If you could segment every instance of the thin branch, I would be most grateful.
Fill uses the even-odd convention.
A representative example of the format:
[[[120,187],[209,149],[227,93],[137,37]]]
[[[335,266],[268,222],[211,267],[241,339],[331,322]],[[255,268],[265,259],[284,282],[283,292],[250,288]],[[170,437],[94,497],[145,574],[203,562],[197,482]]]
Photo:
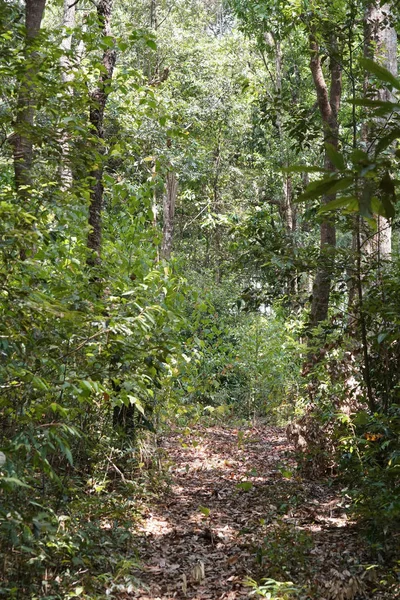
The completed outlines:
[[[172,12],[172,8],[171,6],[166,16],[158,23],[157,28],[158,30],[168,18],[171,12]]]
[[[276,82],[272,75],[267,62],[263,51],[261,50],[260,49],[260,54],[262,58],[263,62],[269,76],[274,87],[275,89],[276,87]]]
[[[193,222],[197,220],[206,209],[209,208],[209,204],[207,204],[192,220],[185,224],[185,225],[182,230],[183,233]]]

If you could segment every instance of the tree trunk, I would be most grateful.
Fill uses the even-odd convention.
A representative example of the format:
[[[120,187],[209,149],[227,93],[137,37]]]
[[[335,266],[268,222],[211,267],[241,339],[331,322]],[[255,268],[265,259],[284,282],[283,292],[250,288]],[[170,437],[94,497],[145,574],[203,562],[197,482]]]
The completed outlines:
[[[166,188],[163,200],[163,234],[161,254],[164,259],[169,260],[171,256],[173,242],[174,222],[175,208],[177,193],[177,178],[175,173],[169,172],[166,178]]]
[[[103,53],[102,62],[104,69],[100,76],[97,88],[91,93],[90,122],[99,141],[97,150],[98,154],[98,163],[91,175],[94,182],[90,190],[89,221],[90,230],[88,236],[87,245],[91,253],[87,261],[89,265],[93,266],[101,263],[102,227],[103,185],[104,155],[104,113],[111,83],[116,59],[116,50],[108,47]],[[111,36],[111,17],[113,0],[100,0],[97,6],[97,12],[102,36]]]
[[[17,106],[17,114],[15,122],[15,131],[10,141],[13,146],[15,184],[18,196],[23,201],[28,200],[32,183],[33,141],[33,133],[35,106],[35,94],[36,84],[35,79],[39,69],[38,56],[34,48],[36,39],[39,33],[46,2],[46,0],[26,0],[25,15],[26,36],[25,43],[25,63],[19,91]]]
[[[396,77],[398,72],[397,63],[397,35],[393,23],[393,19],[390,4],[381,5],[379,1],[373,1],[366,8],[364,23],[364,56],[370,58],[382,65]],[[371,241],[368,245],[367,252],[373,253],[377,255],[378,260],[390,257],[392,244],[392,233],[391,222],[382,216],[377,216],[377,234],[371,237]],[[372,127],[364,126],[364,139],[369,153],[373,155],[375,148],[376,129],[383,128],[386,122],[378,117]],[[383,101],[393,101],[393,94],[386,88],[380,88],[376,94],[376,99]],[[368,78],[366,77],[364,94],[369,92]]]
[[[330,60],[330,91],[325,81],[320,58],[319,47],[315,37],[311,34],[309,38],[311,55],[310,66],[317,94],[318,104],[322,120],[324,132],[324,142],[331,144],[336,150],[338,146],[338,113],[341,99],[342,85],[341,66],[335,55],[336,40],[332,39],[332,50]],[[316,327],[319,323],[327,318],[329,305],[330,292],[336,243],[336,233],[334,221],[326,217],[320,227],[320,252],[319,263],[313,287],[312,302],[310,321],[311,327]],[[335,172],[335,166],[331,161],[326,151],[324,163],[325,169],[331,172]],[[325,204],[335,199],[335,195],[323,196],[322,203]]]
[[[216,214],[220,214],[223,208],[221,204],[219,185],[222,166],[221,165],[221,127],[218,134],[217,146],[214,152],[214,175],[212,183],[213,209]],[[214,235],[215,253],[215,283],[218,287],[222,280],[222,249],[221,245],[222,227],[218,222],[215,225]]]
[[[61,187],[64,191],[72,184],[72,170],[68,158],[68,135],[64,132],[61,137],[60,143],[61,147],[61,162],[59,170],[59,174],[61,182]],[[71,49],[72,43],[72,33],[67,32],[61,43],[61,48],[64,52],[60,60],[62,82],[66,86],[68,91],[72,94],[72,87],[68,84],[73,81],[73,76],[70,71],[70,63],[68,53]],[[62,25],[64,30],[72,30],[75,26],[76,6],[72,0],[64,0],[63,19]]]

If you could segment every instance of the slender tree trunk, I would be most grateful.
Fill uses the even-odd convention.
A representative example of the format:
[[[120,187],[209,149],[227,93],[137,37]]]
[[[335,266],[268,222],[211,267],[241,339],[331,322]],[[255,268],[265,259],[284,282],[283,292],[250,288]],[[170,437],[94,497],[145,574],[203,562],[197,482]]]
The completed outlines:
[[[163,199],[163,234],[161,254],[164,259],[169,260],[171,256],[173,241],[175,209],[178,185],[176,174],[172,172],[168,172],[166,179],[166,187]]]
[[[39,69],[38,56],[34,47],[36,39],[39,34],[45,6],[47,0],[26,0],[25,13],[26,36],[25,43],[25,69],[23,73],[19,91],[17,106],[17,114],[15,122],[15,131],[10,141],[13,147],[15,182],[18,197],[24,201],[28,200],[32,183],[33,144],[34,132],[35,97],[36,85],[35,79]]]
[[[98,164],[91,174],[94,182],[90,192],[89,219],[88,220],[90,228],[87,245],[91,253],[88,259],[88,264],[93,266],[101,263],[102,227],[103,187],[104,153],[104,113],[116,60],[116,49],[107,47],[103,54],[102,61],[104,69],[99,79],[97,88],[91,93],[90,122],[99,141],[97,151],[99,155]],[[102,36],[111,36],[111,19],[113,0],[100,0],[97,6],[97,10]]]
[[[365,57],[373,59],[391,72],[396,77],[398,72],[397,61],[397,35],[393,23],[393,17],[390,5],[387,3],[383,5],[377,0],[370,2],[366,9],[364,23],[364,53]],[[392,244],[392,231],[391,222],[378,214],[377,219],[377,234],[371,237],[371,241],[367,246],[367,252],[376,254],[379,260],[390,257]],[[364,138],[369,154],[374,155],[375,145],[376,130],[385,125],[384,120],[377,118],[371,127],[364,126]],[[393,94],[386,88],[380,88],[376,94],[378,100],[387,101],[393,101]],[[369,92],[368,77],[365,81],[365,95]]]
[[[338,113],[340,105],[342,89],[342,78],[340,65],[333,50],[330,59],[330,87],[329,91],[325,80],[322,68],[318,43],[312,33],[309,39],[311,56],[310,66],[317,94],[318,104],[323,124],[325,143],[330,143],[336,150],[338,146]],[[320,251],[319,264],[313,287],[312,303],[310,320],[311,327],[316,327],[319,323],[327,318],[328,313],[333,264],[335,255],[336,237],[335,225],[333,219],[325,218],[320,227]],[[336,170],[328,155],[325,151],[324,168],[332,173]],[[334,194],[322,198],[322,203],[327,203],[335,199]],[[336,40],[332,40],[332,49],[336,49]]]
[[[213,204],[213,209],[218,215],[222,210],[220,199],[219,183],[221,171],[221,144],[220,139],[221,131],[219,131],[217,146],[214,153],[214,167],[215,171],[212,184]],[[222,278],[222,260],[221,241],[222,229],[220,224],[216,223],[214,235],[216,264],[215,271],[215,281],[216,285],[220,285]]]
[[[61,43],[61,48],[64,52],[60,59],[62,83],[66,86],[68,91],[72,94],[72,88],[70,84],[74,78],[70,70],[70,63],[68,55],[71,49],[72,43],[72,33],[66,30],[72,30],[75,26],[76,4],[71,0],[64,0],[63,19],[63,27],[66,34]],[[59,170],[59,174],[61,182],[62,189],[66,189],[72,184],[72,170],[68,158],[68,153],[69,147],[67,134],[63,133],[60,140],[61,148],[61,162]]]
[[[295,208],[293,204],[293,198],[292,179],[290,173],[283,173],[282,178],[282,195],[279,210],[290,243],[294,248],[295,242],[294,234],[296,227],[296,219]],[[282,76],[283,58],[281,45],[279,40],[272,34],[270,34],[273,41],[275,52],[275,92],[279,104],[281,104],[282,92]],[[285,286],[288,296],[295,295],[298,293],[298,277],[296,271],[287,281]],[[278,111],[276,120],[276,124],[280,140],[282,140],[284,133],[282,123],[282,118],[280,112]],[[281,163],[286,169],[289,165],[289,162],[284,144],[281,151],[285,154],[281,159]]]
[[[293,217],[292,194],[292,187],[291,176],[288,174],[283,174],[282,183],[282,201],[280,211],[284,225],[288,233],[292,233],[294,222]],[[275,52],[275,70],[276,74],[275,83],[275,92],[278,99],[281,99],[282,91],[282,65],[283,59],[280,41],[271,34],[273,41]],[[278,112],[276,120],[276,125],[278,130],[278,134],[281,140],[284,132],[283,131],[281,114]],[[288,167],[288,162],[287,157],[282,157],[282,163],[284,167]]]

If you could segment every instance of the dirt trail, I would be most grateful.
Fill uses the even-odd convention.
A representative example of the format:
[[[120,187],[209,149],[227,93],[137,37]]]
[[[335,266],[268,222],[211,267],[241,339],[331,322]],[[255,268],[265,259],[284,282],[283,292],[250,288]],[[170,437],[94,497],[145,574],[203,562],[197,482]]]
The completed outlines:
[[[217,427],[176,431],[163,441],[163,445],[171,463],[172,484],[169,491],[147,514],[138,538],[138,547],[143,569],[139,576],[144,586],[132,596],[144,600],[179,598],[229,600],[249,597],[251,589],[243,584],[246,577],[258,578],[267,577],[280,581],[293,581],[300,588],[294,597],[338,600],[367,597],[360,594],[366,585],[359,575],[362,558],[359,541],[346,520],[339,498],[332,488],[320,483],[302,481],[296,474],[290,447],[281,428],[260,426],[245,430]],[[347,590],[345,595],[336,591]]]

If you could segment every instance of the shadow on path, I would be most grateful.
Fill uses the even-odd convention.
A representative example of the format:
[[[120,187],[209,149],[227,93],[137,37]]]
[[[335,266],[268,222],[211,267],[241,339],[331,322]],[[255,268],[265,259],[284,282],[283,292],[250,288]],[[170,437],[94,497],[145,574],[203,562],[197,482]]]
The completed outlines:
[[[132,596],[144,600],[183,598],[202,600],[231,600],[249,597],[250,589],[243,584],[246,577],[256,578],[267,577],[282,581],[293,581],[305,590],[298,598],[335,598],[336,587],[347,589],[352,584],[356,593],[342,598],[353,598],[362,591],[363,581],[357,582],[357,574],[362,557],[357,537],[348,523],[335,491],[324,484],[303,480],[296,476],[294,460],[283,429],[275,427],[255,427],[243,431],[220,427],[204,428],[198,427],[189,432],[177,430],[164,440],[164,446],[172,465],[170,469],[172,483],[168,492],[149,512],[137,539],[143,569],[139,575],[143,586]]]

